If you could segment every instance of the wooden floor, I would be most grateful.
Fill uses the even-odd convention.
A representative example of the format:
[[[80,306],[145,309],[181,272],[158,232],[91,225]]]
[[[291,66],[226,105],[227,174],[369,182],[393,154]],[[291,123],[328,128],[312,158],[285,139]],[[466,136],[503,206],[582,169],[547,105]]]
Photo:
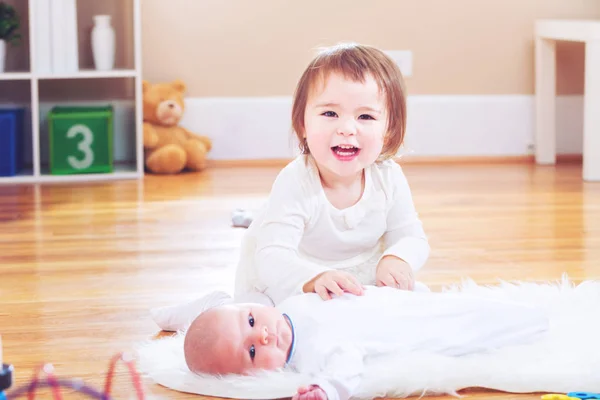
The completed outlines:
[[[230,213],[236,208],[255,209],[263,202],[278,168],[220,168],[203,173],[168,177],[147,176],[142,182],[99,183],[86,185],[0,186],[0,331],[4,346],[4,359],[16,367],[16,387],[29,380],[34,367],[50,361],[60,377],[78,377],[95,386],[101,386],[110,356],[159,333],[147,314],[150,307],[172,304],[196,297],[209,290],[231,288],[240,239],[244,230],[230,227]],[[555,280],[567,272],[572,279],[600,278],[600,183],[582,183],[580,165],[573,164],[542,168],[527,164],[501,165],[408,165],[404,167],[432,245],[432,257],[417,278],[437,289],[468,276],[482,283],[495,283],[498,279],[519,280]],[[170,399],[199,398],[174,392],[145,381],[145,387],[149,394]],[[132,393],[123,367],[119,368],[114,394],[125,399]],[[519,396],[475,391],[468,394],[481,398],[513,398],[540,399],[539,395]]]

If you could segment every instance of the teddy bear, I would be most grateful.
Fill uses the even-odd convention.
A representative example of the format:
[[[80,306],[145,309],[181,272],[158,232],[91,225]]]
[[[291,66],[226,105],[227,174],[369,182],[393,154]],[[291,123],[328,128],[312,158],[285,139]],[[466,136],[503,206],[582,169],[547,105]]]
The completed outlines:
[[[178,125],[185,111],[184,102],[184,95],[186,91],[186,84],[180,80],[153,84],[143,79],[143,139],[145,166],[148,171],[158,174],[175,174],[187,169],[193,171],[203,170],[206,166],[207,153],[212,149],[212,140],[207,137],[193,133]]]

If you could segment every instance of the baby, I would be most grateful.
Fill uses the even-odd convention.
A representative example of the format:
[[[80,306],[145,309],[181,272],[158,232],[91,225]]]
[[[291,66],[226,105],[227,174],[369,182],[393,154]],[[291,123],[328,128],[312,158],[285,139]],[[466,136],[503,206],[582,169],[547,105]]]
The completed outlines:
[[[299,388],[295,399],[314,399],[347,400],[358,387],[365,364],[365,358],[413,352],[425,352],[448,356],[461,356],[503,347],[530,343],[539,339],[541,334],[548,330],[549,322],[542,310],[525,305],[475,297],[468,294],[402,291],[389,287],[367,286],[361,296],[346,293],[324,302],[315,292],[290,297],[275,307],[256,304],[230,304],[209,309],[198,316],[187,330],[184,342],[185,361],[192,372],[223,375],[230,374],[248,375],[261,370],[277,370],[285,367],[303,373],[311,373],[316,377],[310,386]]]

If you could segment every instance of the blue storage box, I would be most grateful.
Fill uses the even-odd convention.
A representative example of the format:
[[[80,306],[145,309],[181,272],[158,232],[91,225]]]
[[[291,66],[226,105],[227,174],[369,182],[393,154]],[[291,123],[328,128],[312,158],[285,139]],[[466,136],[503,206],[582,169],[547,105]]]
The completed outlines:
[[[24,108],[0,108],[0,176],[14,176],[23,168],[24,150],[24,116],[25,112]]]

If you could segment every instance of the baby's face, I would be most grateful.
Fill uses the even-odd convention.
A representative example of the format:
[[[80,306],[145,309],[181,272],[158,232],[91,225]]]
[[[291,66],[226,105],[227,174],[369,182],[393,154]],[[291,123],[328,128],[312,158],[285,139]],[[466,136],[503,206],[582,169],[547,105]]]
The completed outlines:
[[[230,305],[221,307],[212,311],[203,325],[200,329],[213,329],[218,332],[212,345],[210,351],[202,351],[192,357],[210,357],[210,373],[225,374],[247,374],[259,370],[272,370],[284,367],[292,345],[292,331],[289,322],[277,309],[254,304],[245,304],[243,305]],[[188,335],[194,333],[188,331]]]

